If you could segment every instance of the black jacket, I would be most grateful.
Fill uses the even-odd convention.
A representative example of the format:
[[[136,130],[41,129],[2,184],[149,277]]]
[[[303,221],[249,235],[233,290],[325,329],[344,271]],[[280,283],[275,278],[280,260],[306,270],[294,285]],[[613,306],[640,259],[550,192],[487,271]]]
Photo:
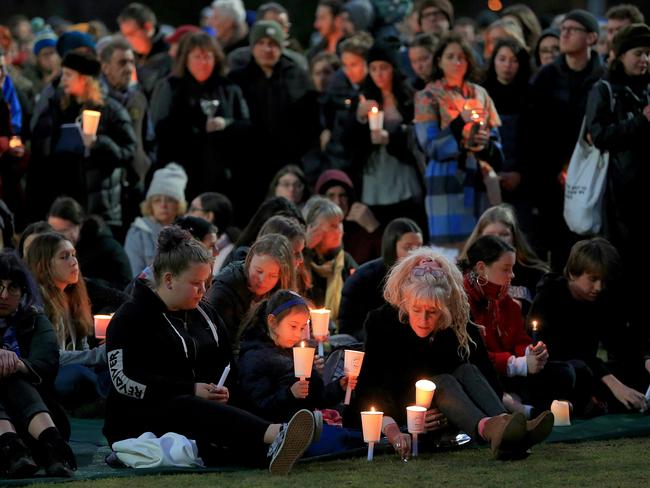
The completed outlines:
[[[392,417],[399,424],[406,424],[406,406],[413,405],[415,398],[415,382],[440,374],[450,374],[463,363],[471,362],[476,365],[490,383],[500,398],[503,392],[489,359],[477,327],[471,323],[467,325],[469,335],[475,344],[470,343],[470,351],[469,360],[459,357],[458,344],[455,333],[449,328],[435,334],[433,340],[418,338],[409,325],[400,322],[397,309],[387,304],[370,313],[365,323],[366,334],[365,355],[353,401],[350,406],[351,411],[364,411],[370,406],[380,407],[384,414]],[[357,423],[359,414],[343,417]]]
[[[126,438],[137,437],[147,430],[147,416],[158,406],[179,396],[194,395],[194,386],[196,382],[217,383],[226,365],[230,362],[232,370],[225,385],[230,389],[235,385],[237,376],[226,329],[214,310],[202,303],[199,309],[171,313],[156,293],[141,282],[136,282],[132,300],[126,303],[115,313],[107,332],[107,355],[112,384],[107,401],[106,418],[103,432],[110,443]],[[211,320],[210,325],[203,313]]]
[[[184,167],[188,175],[186,193],[188,202],[197,195],[207,191],[217,191],[232,194],[233,190],[229,177],[233,165],[238,164],[244,138],[250,128],[248,107],[239,87],[227,79],[215,73],[203,84],[198,83],[188,72],[183,78],[171,77],[158,85],[151,102],[151,108],[158,144],[157,167],[163,167],[170,162],[176,162]],[[201,100],[219,100],[219,105],[214,115],[223,117],[227,124],[225,130],[206,133],[207,117],[201,107]]]
[[[172,59],[169,53],[169,46],[164,39],[164,34],[158,29],[152,40],[153,45],[150,51],[147,55],[136,54],[136,66],[138,81],[147,99],[151,99],[153,93],[157,83],[168,75],[171,70],[172,64]]]
[[[343,399],[345,393],[337,380],[325,386],[316,368],[312,368],[312,375],[309,379],[309,393],[306,399],[296,399],[290,391],[291,386],[298,380],[294,373],[293,350],[277,347],[264,332],[256,329],[252,337],[242,343],[239,362],[241,391],[252,412],[270,422],[287,422],[296,411],[305,408],[312,410],[333,407]]]
[[[384,304],[383,293],[384,280],[388,270],[382,258],[377,258],[362,265],[348,278],[343,287],[339,317],[339,333],[349,334],[362,341],[366,338],[363,325],[369,312],[378,308]]]

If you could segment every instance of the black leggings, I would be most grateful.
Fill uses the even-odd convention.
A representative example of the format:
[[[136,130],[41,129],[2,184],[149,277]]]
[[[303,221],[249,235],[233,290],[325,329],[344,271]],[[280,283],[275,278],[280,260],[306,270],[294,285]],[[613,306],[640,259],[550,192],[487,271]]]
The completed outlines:
[[[9,420],[17,429],[26,430],[33,417],[39,413],[45,412],[50,413],[40,394],[33,385],[16,373],[8,377],[0,379],[0,420]]]

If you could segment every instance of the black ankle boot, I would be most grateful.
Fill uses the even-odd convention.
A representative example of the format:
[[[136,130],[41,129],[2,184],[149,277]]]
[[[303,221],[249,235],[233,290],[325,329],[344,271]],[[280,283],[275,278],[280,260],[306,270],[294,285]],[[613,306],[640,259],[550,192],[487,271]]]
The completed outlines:
[[[39,470],[38,466],[34,461],[29,450],[17,434],[13,432],[9,432],[0,436],[0,458],[3,462],[3,467],[7,477],[14,478],[25,478],[30,477]]]
[[[51,427],[44,430],[40,435],[38,440],[42,453],[43,458],[42,462],[48,475],[54,477],[72,477],[74,472],[77,468],[76,460],[73,452],[55,427]]]

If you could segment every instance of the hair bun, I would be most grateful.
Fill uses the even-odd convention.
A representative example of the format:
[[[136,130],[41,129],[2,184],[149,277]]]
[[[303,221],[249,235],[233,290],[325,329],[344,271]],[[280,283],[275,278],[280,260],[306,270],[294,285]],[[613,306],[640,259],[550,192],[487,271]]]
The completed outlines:
[[[187,231],[182,229],[176,225],[171,225],[163,228],[158,237],[158,253],[167,253],[177,248],[184,243],[192,240],[192,235]]]

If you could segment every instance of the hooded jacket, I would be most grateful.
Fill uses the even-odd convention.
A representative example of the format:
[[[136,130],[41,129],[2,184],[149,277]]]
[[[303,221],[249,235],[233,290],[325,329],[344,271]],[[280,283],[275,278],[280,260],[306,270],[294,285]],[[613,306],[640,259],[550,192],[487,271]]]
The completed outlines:
[[[158,222],[150,216],[145,217],[138,217],[131,225],[126,237],[124,248],[129,259],[131,267],[132,276],[136,277],[141,273],[144,268],[152,263],[156,252],[157,240],[163,225]]]

